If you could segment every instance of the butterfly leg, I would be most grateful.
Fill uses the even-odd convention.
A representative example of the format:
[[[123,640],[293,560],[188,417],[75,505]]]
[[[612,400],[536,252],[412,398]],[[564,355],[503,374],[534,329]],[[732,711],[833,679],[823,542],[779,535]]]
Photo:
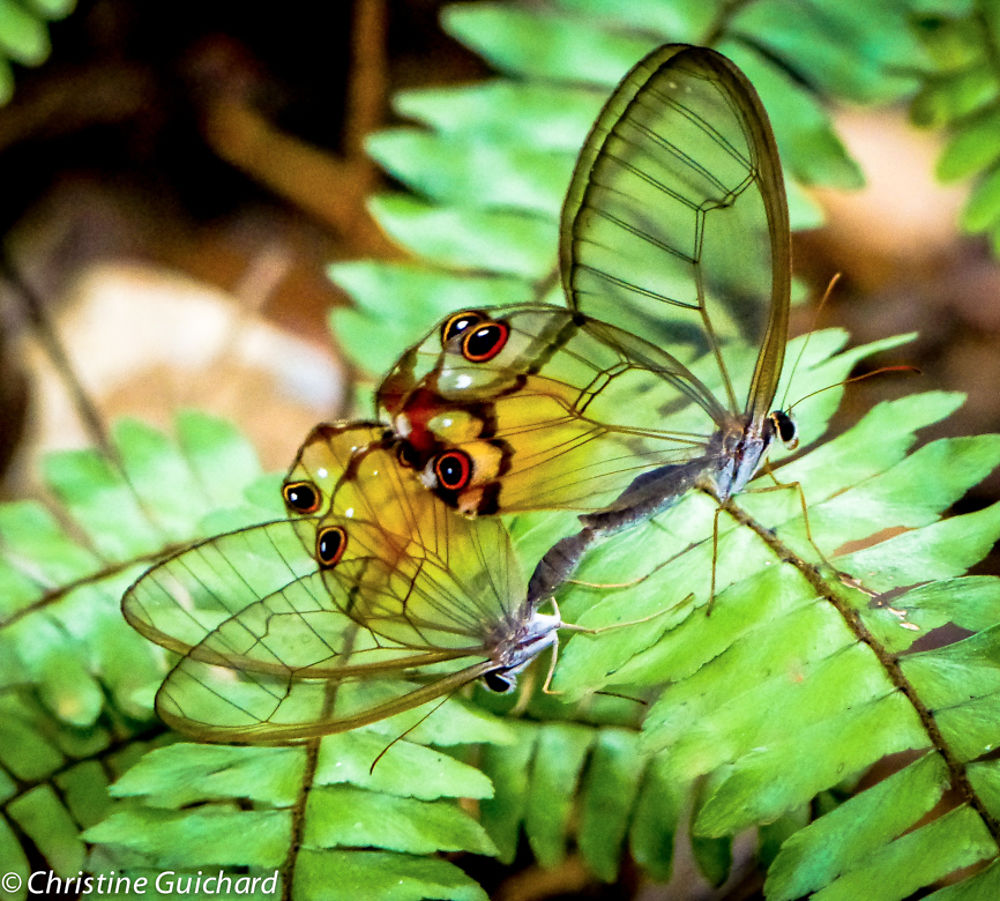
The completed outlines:
[[[557,662],[559,646],[558,637],[558,633],[556,633],[553,640],[548,671],[544,682],[541,689],[543,693],[551,695],[558,695],[563,693],[551,689],[551,682],[554,676],[555,667]],[[556,607],[557,614],[558,616],[558,607]],[[555,602],[553,598],[553,606]]]
[[[711,615],[714,604],[716,592],[718,551],[719,529],[719,518],[723,510],[722,506],[716,506],[713,516],[712,545],[712,559],[710,581],[710,590],[708,602],[706,606],[706,617]]]
[[[808,508],[803,487],[799,481],[783,482],[778,479],[771,468],[767,466],[767,473],[773,481],[774,485],[745,489],[745,493],[767,493],[792,489],[796,492],[801,510],[806,539],[816,553],[822,564],[830,569],[841,582],[876,597],[878,593],[866,588],[862,583],[853,576],[834,565],[814,540],[809,517]]]

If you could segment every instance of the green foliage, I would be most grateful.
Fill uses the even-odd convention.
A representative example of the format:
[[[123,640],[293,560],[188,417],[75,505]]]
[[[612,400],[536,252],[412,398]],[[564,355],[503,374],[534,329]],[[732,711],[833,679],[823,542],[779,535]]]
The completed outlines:
[[[916,752],[914,763],[790,835],[773,859],[768,896],[790,899],[817,888],[847,896],[871,878],[895,899],[966,864],[997,857],[989,826],[1000,807],[996,766],[988,754],[998,739],[995,664],[1000,582],[961,574],[1000,534],[996,509],[940,520],[940,513],[1000,459],[995,439],[943,439],[907,456],[916,430],[949,414],[957,398],[932,393],[878,406],[846,435],[819,445],[822,421],[833,406],[822,394],[800,405],[815,448],[778,471],[803,483],[815,539],[826,552],[892,523],[909,531],[833,561],[881,592],[924,582],[886,603],[829,577],[826,583],[805,562],[777,563],[774,541],[808,549],[798,500],[787,490],[746,497],[746,506],[778,536],[722,522],[714,610],[706,617],[712,506],[693,496],[669,517],[610,542],[587,561],[584,579],[634,577],[637,558],[654,568],[643,582],[620,590],[575,588],[562,600],[565,617],[593,627],[661,613],[647,623],[570,640],[560,656],[555,687],[581,707],[542,698],[529,706],[529,720],[499,719],[451,700],[373,763],[404,727],[390,721],[298,748],[239,748],[170,743],[142,756],[155,727],[147,703],[166,662],[118,618],[118,594],[156,548],[275,514],[274,507],[240,502],[232,472],[240,468],[253,496],[279,496],[274,480],[260,480],[245,445],[216,423],[190,415],[179,420],[180,446],[136,423],[117,429],[120,468],[92,452],[56,456],[46,468],[67,524],[26,503],[2,508],[5,680],[3,841],[17,870],[38,852],[62,875],[114,870],[152,879],[163,868],[186,873],[213,867],[289,881],[288,897],[322,897],[330,883],[350,887],[351,897],[484,897],[472,881],[435,852],[469,852],[513,859],[521,829],[539,862],[552,866],[575,847],[598,878],[614,881],[625,849],[656,879],[670,875],[673,842],[690,808],[696,858],[710,880],[722,881],[729,865],[728,837],[750,826],[795,820],[819,792],[855,780],[886,752]],[[825,331],[806,348],[796,385],[844,374],[867,349],[837,354],[843,335]],[[906,653],[913,641],[949,619],[977,632],[946,648]],[[969,800],[946,817],[914,828],[950,783],[968,786]],[[537,539],[540,517],[521,517],[511,525],[523,552]],[[602,685],[654,701],[646,712],[631,701],[590,695]],[[453,804],[456,797],[479,799],[479,821]],[[970,879],[970,889],[993,878],[990,868]],[[108,501],[123,515],[107,516]]]
[[[1000,29],[1000,6],[993,0],[977,0],[963,4],[929,4],[918,20],[921,39],[934,64],[911,108],[912,119],[920,126],[948,129],[948,143],[938,163],[937,174],[944,181],[974,178],[974,185],[960,220],[965,231],[989,235],[995,254],[1000,246],[1000,145],[996,144],[1000,112],[1000,75],[996,63],[996,47]]]
[[[511,702],[482,692],[475,706],[455,697],[420,723],[414,714],[292,748],[206,746],[179,742],[156,725],[150,700],[170,661],[126,626],[117,606],[124,588],[159,554],[211,534],[282,514],[276,480],[262,476],[245,441],[220,423],[193,414],[178,418],[176,441],[134,422],[117,428],[114,460],[91,451],[56,455],[44,469],[52,503],[0,507],[0,853],[22,875],[43,859],[61,876],[111,871],[153,878],[162,869],[277,875],[283,897],[418,898],[484,898],[484,891],[444,855],[465,852],[513,861],[522,836],[538,861],[550,866],[577,852],[600,880],[615,880],[626,852],[654,879],[670,878],[675,837],[690,833],[693,856],[708,881],[720,884],[729,874],[732,835],[757,828],[768,897],[905,897],[970,864],[985,863],[935,896],[992,897],[997,891],[1000,791],[997,658],[1000,580],[964,574],[1000,536],[997,507],[946,519],[945,510],[1000,462],[997,438],[941,439],[910,454],[919,429],[945,419],[961,399],[935,391],[879,405],[843,436],[819,443],[842,392],[831,389],[796,406],[806,452],[776,463],[776,478],[799,484],[809,509],[807,531],[798,490],[747,493],[719,522],[718,552],[712,552],[714,505],[694,494],[657,521],[615,537],[588,557],[579,578],[622,587],[570,586],[559,599],[564,619],[590,628],[647,621],[563,642],[553,686],[563,697],[533,697],[522,717],[500,715]],[[360,306],[334,315],[339,339],[368,371],[380,372],[439,315],[454,308],[552,298],[558,208],[574,157],[608,88],[643,52],[665,39],[712,40],[743,67],[765,95],[791,175],[807,183],[856,184],[859,175],[831,129],[818,95],[882,103],[910,92],[921,50],[907,34],[904,3],[858,14],[835,4],[608,3],[564,0],[542,10],[485,3],[451,8],[445,26],[511,76],[463,89],[411,92],[396,99],[398,109],[426,127],[395,129],[372,138],[372,153],[419,197],[393,193],[372,200],[382,226],[420,258],[402,265],[357,261],[332,270]],[[843,351],[846,335],[832,329],[813,335],[787,390],[793,399],[842,379],[860,357],[899,342]],[[509,523],[527,568],[573,518],[530,514]],[[898,770],[872,787],[854,791],[865,772],[886,754],[897,754]],[[969,636],[944,648],[923,639],[950,622]],[[956,800],[946,815],[924,820],[950,787]],[[798,224],[815,220],[800,206]]]
[[[343,345],[363,372],[380,373],[395,360],[399,347],[419,340],[428,323],[455,308],[455,293],[469,291],[460,306],[505,304],[533,297],[560,302],[552,280],[559,211],[576,155],[606,95],[636,60],[666,40],[712,45],[738,63],[758,90],[770,114],[786,172],[793,229],[819,225],[822,214],[796,183],[851,188],[862,184],[862,175],[836,135],[822,102],[829,99],[886,104],[913,92],[918,83],[911,73],[930,62],[908,23],[910,4],[900,1],[864,10],[834,2],[788,3],[778,0],[744,4],[647,1],[623,4],[597,0],[561,0],[545,7],[495,3],[458,4],[445,9],[443,27],[504,73],[493,80],[471,86],[413,90],[396,95],[394,109],[418,124],[387,129],[368,138],[369,153],[413,194],[390,193],[374,196],[370,209],[386,232],[418,259],[410,263],[353,262],[331,266],[331,277],[353,295],[357,309],[332,312],[332,324]],[[392,330],[393,339],[374,347],[367,337],[373,319]],[[401,282],[407,283],[406,304],[399,303]]]
[[[0,106],[7,103],[13,95],[14,85],[14,72],[11,65],[40,66],[48,57],[51,50],[47,26],[48,22],[65,18],[75,7],[75,0],[0,0]]]

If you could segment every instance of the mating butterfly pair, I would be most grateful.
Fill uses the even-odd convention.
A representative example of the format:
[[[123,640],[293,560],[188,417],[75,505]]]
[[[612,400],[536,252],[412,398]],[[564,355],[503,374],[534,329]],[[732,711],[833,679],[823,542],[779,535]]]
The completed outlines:
[[[664,511],[694,486],[725,500],[753,477],[775,437],[792,443],[795,431],[785,414],[771,412],[785,350],[790,282],[787,204],[774,139],[756,92],[733,64],[711,50],[670,44],[652,53],[629,73],[602,110],[580,154],[562,213],[559,266],[569,307],[531,305],[457,312],[404,355],[379,388],[380,413],[391,426],[319,426],[306,442],[283,488],[293,518],[214,537],[156,566],[131,588],[123,601],[126,618],[145,635],[182,655],[159,691],[156,708],[171,725],[213,740],[286,741],[347,729],[426,703],[480,677],[499,690],[540,651],[554,643],[560,619],[537,612],[594,541]],[[582,530],[555,543],[525,586],[503,525],[488,514],[552,508],[581,510]],[[640,422],[633,409],[638,397],[656,420]]]

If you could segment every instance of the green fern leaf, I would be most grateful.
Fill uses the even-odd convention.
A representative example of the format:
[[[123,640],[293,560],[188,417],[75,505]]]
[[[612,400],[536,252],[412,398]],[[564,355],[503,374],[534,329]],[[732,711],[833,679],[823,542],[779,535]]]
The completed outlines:
[[[26,66],[38,66],[48,58],[51,50],[47,23],[63,18],[71,12],[76,3],[72,0],[0,0],[0,105],[6,104],[12,97],[14,89],[14,76],[11,63]]]
[[[858,187],[862,176],[835,133],[821,101],[838,96],[861,102],[889,102],[916,88],[915,79],[899,74],[922,62],[925,52],[907,27],[907,4],[900,2],[863,15],[824,0],[805,5],[769,0],[744,7],[721,3],[617,4],[565,0],[548,10],[503,3],[459,4],[445,9],[443,26],[508,76],[470,87],[408,91],[394,99],[397,110],[418,120],[424,126],[394,128],[370,136],[367,147],[376,161],[419,196],[376,195],[370,209],[388,235],[437,271],[444,293],[424,306],[425,293],[416,283],[404,306],[397,291],[377,291],[374,275],[381,272],[385,288],[408,270],[386,263],[362,279],[355,263],[331,266],[330,277],[356,298],[360,310],[334,310],[330,322],[361,371],[380,372],[390,361],[371,348],[371,328],[392,328],[395,348],[417,342],[436,313],[475,303],[476,293],[456,304],[443,301],[464,285],[490,275],[504,278],[488,303],[501,303],[513,296],[555,300],[555,240],[558,214],[577,152],[604,97],[635,60],[665,40],[712,43],[744,69],[758,89],[771,116],[787,172],[802,183]],[[787,188],[794,227],[815,227],[823,221],[818,206],[791,180]],[[457,285],[443,289],[450,273]]]

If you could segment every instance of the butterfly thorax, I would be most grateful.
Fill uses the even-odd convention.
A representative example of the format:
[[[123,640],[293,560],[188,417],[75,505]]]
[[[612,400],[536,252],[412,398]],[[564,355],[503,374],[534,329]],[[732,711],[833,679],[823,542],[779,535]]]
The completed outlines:
[[[798,441],[794,422],[788,414],[779,410],[758,421],[749,416],[734,418],[716,433],[710,446],[710,454],[715,460],[714,465],[708,467],[699,482],[700,486],[712,492],[723,503],[743,488],[755,477],[776,437],[787,447],[793,450]]]
[[[503,692],[511,690],[516,683],[515,676],[543,651],[556,643],[558,628],[563,624],[559,616],[535,613],[525,617],[514,617],[496,625],[486,642],[491,648],[491,659],[497,666],[484,679],[487,687],[494,691]]]

